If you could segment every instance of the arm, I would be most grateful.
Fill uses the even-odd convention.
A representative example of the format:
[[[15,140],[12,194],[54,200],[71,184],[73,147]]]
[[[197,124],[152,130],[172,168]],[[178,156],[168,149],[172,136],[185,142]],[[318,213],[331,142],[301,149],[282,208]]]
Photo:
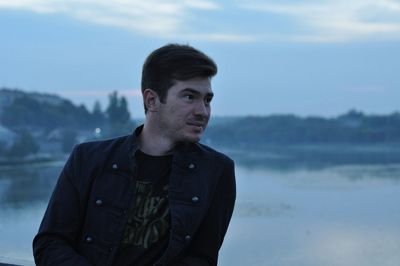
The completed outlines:
[[[199,265],[217,265],[219,248],[220,250],[233,212],[236,195],[236,189],[234,167],[233,161],[229,160],[216,187],[212,201],[204,219],[201,224],[187,250],[186,250],[185,255],[177,265],[188,265],[192,266]]]
[[[79,168],[80,162],[78,148],[77,146],[72,153],[60,175],[50,200],[38,232],[33,241],[33,251],[36,265],[90,265],[88,261],[77,253],[75,249],[79,240],[81,227],[83,216],[82,196],[79,190],[79,179],[80,173]]]

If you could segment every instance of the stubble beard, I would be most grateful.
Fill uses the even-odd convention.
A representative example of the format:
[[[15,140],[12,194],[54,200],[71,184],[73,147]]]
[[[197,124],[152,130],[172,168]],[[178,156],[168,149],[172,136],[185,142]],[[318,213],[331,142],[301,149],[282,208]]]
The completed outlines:
[[[190,135],[186,138],[190,140],[187,141],[190,142],[196,143],[200,141],[207,127],[208,120],[207,122],[207,120],[203,122],[200,122],[203,124],[200,126],[195,126],[186,124],[189,128],[187,129],[191,132],[187,133]]]

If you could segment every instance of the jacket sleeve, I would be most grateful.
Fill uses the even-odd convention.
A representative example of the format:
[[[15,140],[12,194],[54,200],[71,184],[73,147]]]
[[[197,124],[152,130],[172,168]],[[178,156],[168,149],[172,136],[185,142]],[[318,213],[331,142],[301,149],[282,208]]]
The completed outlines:
[[[206,215],[184,255],[177,265],[188,265],[192,266],[209,265],[217,265],[218,259],[218,254],[219,250],[222,245],[229,223],[232,216],[236,197],[236,188],[234,166],[233,161],[229,159],[220,178],[215,191],[209,208]]]
[[[33,252],[36,265],[80,265],[78,266],[90,265],[88,261],[77,253],[76,249],[79,239],[83,216],[82,196],[79,187],[80,166],[81,162],[79,154],[79,145],[71,154],[60,175],[50,200],[38,232],[33,241]]]

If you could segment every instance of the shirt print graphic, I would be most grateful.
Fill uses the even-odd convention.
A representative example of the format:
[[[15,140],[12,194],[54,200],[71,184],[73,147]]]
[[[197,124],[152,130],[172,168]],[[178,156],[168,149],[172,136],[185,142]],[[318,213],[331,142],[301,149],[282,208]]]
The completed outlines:
[[[125,229],[122,245],[133,245],[147,249],[154,243],[161,239],[166,233],[169,227],[169,208],[167,195],[168,189],[168,185],[166,185],[162,188],[161,195],[153,195],[153,183],[146,181],[137,181],[136,186],[136,196],[129,214],[128,223]]]

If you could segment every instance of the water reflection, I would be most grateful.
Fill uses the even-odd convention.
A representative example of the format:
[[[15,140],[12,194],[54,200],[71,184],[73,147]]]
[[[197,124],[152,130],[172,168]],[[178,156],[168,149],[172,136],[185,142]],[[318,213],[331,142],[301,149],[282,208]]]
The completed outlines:
[[[330,173],[336,172],[340,175],[354,181],[365,178],[391,179],[396,182],[400,182],[400,153],[382,151],[366,152],[354,150],[342,152],[321,150],[318,154],[311,151],[305,150],[290,152],[293,150],[285,149],[284,150],[267,152],[263,153],[251,151],[237,151],[227,150],[226,152],[243,168],[251,170],[255,170],[259,169],[267,171],[274,171],[277,173],[282,173],[286,172],[290,173],[298,171]]]
[[[294,208],[291,205],[283,203],[276,204],[261,202],[255,202],[248,200],[242,199],[238,201],[235,207],[235,217],[258,217],[267,216],[272,217],[285,214],[285,213],[290,211]]]
[[[291,265],[318,266],[346,266],[361,265],[365,266],[388,265],[400,265],[400,194],[400,164],[346,164],[310,169],[306,167],[282,170],[257,163],[257,167],[237,166],[238,200],[234,216],[221,257],[221,265],[270,265],[287,266]]]
[[[280,171],[290,171],[298,169],[318,170],[335,166],[350,165],[379,165],[400,164],[400,149],[392,149],[376,147],[372,147],[368,149],[364,147],[351,147],[341,146],[335,147],[313,146],[287,147],[281,147],[271,146],[270,148],[262,150],[250,149],[245,150],[225,149],[224,151],[232,157],[238,163],[242,166],[249,168],[259,168],[276,169]]]
[[[20,208],[40,202],[47,202],[61,169],[60,164],[53,164],[51,165],[42,165],[40,166],[36,165],[32,167],[27,166],[15,168],[4,169],[0,169],[0,186],[1,190],[0,197],[0,204],[15,208]]]
[[[238,159],[236,163],[237,185],[237,203],[231,225],[220,256],[220,265],[269,265],[284,266],[288,265],[321,266],[350,266],[400,265],[400,163],[381,163],[365,164],[341,163],[321,164],[317,167],[299,163],[293,167],[287,161],[283,167],[279,164],[270,164],[270,160],[282,160],[281,157],[266,156],[269,158],[247,158],[244,162]],[[18,167],[0,168],[0,256],[28,260],[32,260],[31,249],[31,241],[36,232],[52,190],[63,165],[63,161],[53,164]]]

